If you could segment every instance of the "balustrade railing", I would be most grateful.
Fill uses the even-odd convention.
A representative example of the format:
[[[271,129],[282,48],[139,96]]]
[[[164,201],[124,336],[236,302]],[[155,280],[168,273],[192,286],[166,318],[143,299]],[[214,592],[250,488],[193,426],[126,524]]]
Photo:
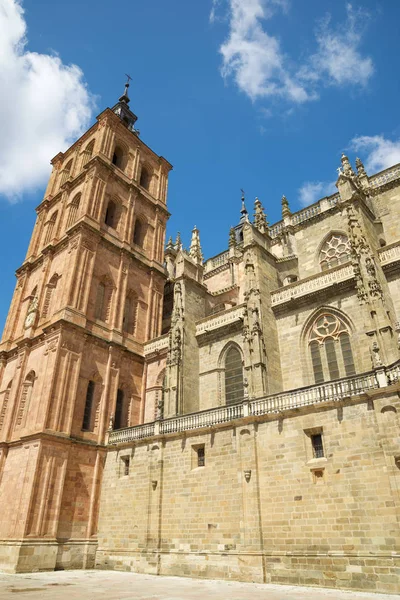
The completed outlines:
[[[379,258],[382,265],[390,263],[400,258],[400,243],[394,243],[396,244],[379,249]]]
[[[290,301],[292,299],[300,297],[320,290],[324,290],[330,286],[350,279],[354,277],[354,272],[351,263],[343,266],[333,269],[328,272],[324,272],[311,277],[305,281],[293,284],[287,287],[271,292],[271,304],[274,306]]]
[[[370,184],[372,188],[377,188],[396,179],[400,178],[400,166],[399,164],[390,168],[385,171],[370,178]]]
[[[116,444],[129,442],[159,435],[171,434],[215,426],[249,416],[260,416],[275,413],[326,402],[338,401],[361,394],[380,387],[374,372],[368,372],[363,374],[321,384],[293,390],[272,395],[260,399],[248,401],[233,405],[220,407],[200,412],[175,417],[138,426],[123,429],[110,432],[108,444]],[[400,361],[386,369],[387,384],[394,383],[400,378]]]
[[[256,416],[260,415],[288,410],[304,406],[317,404],[323,402],[338,400],[357,395],[366,391],[377,388],[378,384],[374,373],[372,372],[358,376],[339,380],[311,387],[303,388],[296,390],[257,400],[251,402],[249,408],[249,413]]]

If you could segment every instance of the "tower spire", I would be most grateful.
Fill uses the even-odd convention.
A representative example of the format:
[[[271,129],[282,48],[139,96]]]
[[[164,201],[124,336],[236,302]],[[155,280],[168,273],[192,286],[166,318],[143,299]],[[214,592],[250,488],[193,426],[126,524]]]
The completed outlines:
[[[129,96],[128,95],[128,90],[130,86],[131,76],[127,74],[126,73],[127,80],[125,84],[125,87],[123,95],[119,98],[119,102],[124,102],[125,104],[129,104],[130,100]]]
[[[245,193],[243,189],[241,189],[242,196],[241,197],[242,206],[241,207],[241,214],[240,223],[243,223],[249,220],[248,217],[248,212],[245,205]]]

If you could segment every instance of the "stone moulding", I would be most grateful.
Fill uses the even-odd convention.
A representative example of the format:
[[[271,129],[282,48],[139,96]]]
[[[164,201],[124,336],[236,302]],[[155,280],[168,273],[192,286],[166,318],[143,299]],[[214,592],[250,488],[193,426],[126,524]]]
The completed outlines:
[[[392,263],[396,262],[400,260],[400,242],[395,243],[378,250],[380,262],[382,266],[386,266]]]
[[[293,300],[323,291],[332,286],[356,279],[355,278],[353,268],[351,264],[347,263],[345,265],[320,273],[309,278],[273,292],[271,292],[271,303],[272,307],[284,304]]]
[[[202,320],[196,324],[196,336],[208,333],[210,331],[218,329],[239,321],[243,320],[245,305],[240,305],[227,310],[214,316],[211,316],[206,319]]]
[[[225,406],[185,415],[110,432],[107,445],[123,444],[146,438],[161,435],[174,434],[187,431],[213,427],[239,419],[251,417],[255,418],[270,414],[278,414],[304,407],[341,401],[365,394],[380,387],[376,373],[372,371],[363,374],[321,384],[293,390],[229,406]],[[395,384],[400,378],[400,360],[389,368],[383,369],[384,378],[379,378],[381,382]]]
[[[149,342],[144,345],[144,353],[146,357],[151,354],[160,352],[168,349],[168,334],[164,334],[164,335],[157,338]]]

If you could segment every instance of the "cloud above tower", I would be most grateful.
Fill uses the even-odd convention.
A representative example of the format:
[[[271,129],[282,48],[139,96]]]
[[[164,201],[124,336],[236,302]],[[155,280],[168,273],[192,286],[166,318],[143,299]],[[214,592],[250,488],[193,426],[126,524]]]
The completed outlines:
[[[83,133],[88,126],[94,109],[94,98],[90,93],[84,81],[83,73],[77,65],[64,65],[61,58],[55,54],[41,54],[27,50],[27,27],[21,2],[14,0],[0,0],[0,88],[2,92],[0,96],[0,195],[12,202],[19,201],[25,193],[33,192],[45,184],[50,170],[49,160]]]
[[[222,58],[221,73],[225,80],[232,78],[239,89],[253,100],[278,98],[293,104],[299,104],[320,98],[321,88],[329,86],[365,86],[375,71],[372,59],[361,52],[361,45],[369,18],[368,12],[349,3],[345,5],[345,17],[344,22],[334,25],[330,15],[326,14],[315,24],[314,43],[315,50],[307,56],[299,52],[302,60],[296,60],[288,54],[285,48],[285,35],[272,34],[271,20],[278,11],[286,13],[290,10],[290,0],[213,0],[210,16],[211,23],[217,22],[219,14],[223,14],[229,25],[227,37],[219,49]]]

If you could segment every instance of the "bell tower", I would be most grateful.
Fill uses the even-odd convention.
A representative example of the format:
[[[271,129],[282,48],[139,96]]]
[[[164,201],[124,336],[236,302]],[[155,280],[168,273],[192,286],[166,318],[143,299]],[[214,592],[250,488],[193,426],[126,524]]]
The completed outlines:
[[[53,168],[43,200],[37,208],[37,218],[25,261],[16,273],[17,281],[0,347],[0,496],[3,500],[0,515],[0,569],[18,572],[59,568],[88,568],[94,564],[99,492],[105,453],[105,435],[110,423],[119,428],[142,422],[143,343],[161,333],[164,279],[163,254],[166,223],[169,215],[166,206],[168,175],[172,167],[169,162],[152,151],[140,138],[135,125],[137,118],[129,107],[129,77],[124,92],[115,106],[104,110],[90,129],[64,153],[60,152],[52,161]]]

